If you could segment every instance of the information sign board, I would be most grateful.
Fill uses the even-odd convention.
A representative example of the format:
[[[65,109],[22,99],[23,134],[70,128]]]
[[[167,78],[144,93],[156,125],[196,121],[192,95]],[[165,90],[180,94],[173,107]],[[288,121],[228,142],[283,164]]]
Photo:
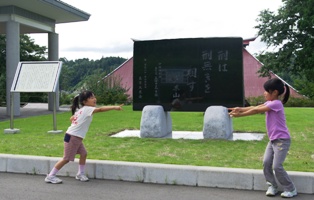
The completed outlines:
[[[55,92],[57,85],[62,66],[62,62],[56,61],[35,61],[33,62],[20,62],[17,68],[13,83],[11,88],[11,92]]]

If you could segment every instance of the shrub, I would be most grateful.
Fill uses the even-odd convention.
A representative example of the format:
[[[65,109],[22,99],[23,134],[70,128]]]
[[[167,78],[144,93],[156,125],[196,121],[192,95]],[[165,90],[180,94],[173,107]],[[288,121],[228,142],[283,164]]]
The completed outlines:
[[[314,107],[314,99],[306,98],[300,98],[290,97],[288,101],[285,105],[285,107]],[[260,105],[261,104],[265,102],[265,100],[263,96],[258,96],[260,97],[250,97],[246,98],[246,101],[252,106]]]

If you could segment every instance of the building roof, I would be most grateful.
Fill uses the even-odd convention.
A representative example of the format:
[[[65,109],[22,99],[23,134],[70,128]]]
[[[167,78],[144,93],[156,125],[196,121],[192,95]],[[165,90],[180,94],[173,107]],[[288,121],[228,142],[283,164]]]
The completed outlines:
[[[0,0],[0,33],[5,33],[5,22],[11,18],[11,20],[15,20],[20,19],[21,26],[19,31],[22,33],[42,33],[48,31],[39,27],[33,27],[23,23],[26,20],[33,20],[37,22],[41,22],[44,24],[53,24],[53,27],[55,24],[64,23],[87,21],[91,15],[87,13],[66,3],[59,0]]]
[[[249,45],[249,43],[255,41],[255,39],[258,37],[253,37],[251,38],[243,39],[243,46],[245,47]]]

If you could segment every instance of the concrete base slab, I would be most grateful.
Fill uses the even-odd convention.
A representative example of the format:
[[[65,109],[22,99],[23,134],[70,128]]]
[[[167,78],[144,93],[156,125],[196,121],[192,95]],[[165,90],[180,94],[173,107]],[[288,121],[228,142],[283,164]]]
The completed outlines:
[[[61,130],[50,130],[52,131],[48,131],[48,133],[55,134],[59,134],[64,132]]]
[[[172,133],[167,135],[164,137],[162,138],[182,139],[204,139],[203,133],[202,132],[194,131],[172,131]],[[261,133],[233,133],[233,140],[248,140],[246,141],[255,140],[261,140],[264,138],[265,134]],[[110,136],[113,137],[141,137],[140,132],[139,130],[125,130]]]
[[[20,129],[4,129],[4,133],[7,134],[13,134],[21,132],[20,131]]]

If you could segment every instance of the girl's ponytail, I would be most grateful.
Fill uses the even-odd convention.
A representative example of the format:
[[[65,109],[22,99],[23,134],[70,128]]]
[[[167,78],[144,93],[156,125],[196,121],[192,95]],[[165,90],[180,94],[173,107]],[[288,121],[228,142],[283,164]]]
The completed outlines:
[[[76,95],[73,100],[72,103],[71,109],[72,111],[72,115],[74,115],[77,108],[79,108],[79,95]]]
[[[284,84],[285,88],[285,94],[283,99],[282,102],[284,104],[288,101],[290,94],[290,89],[288,85],[286,84]]]

